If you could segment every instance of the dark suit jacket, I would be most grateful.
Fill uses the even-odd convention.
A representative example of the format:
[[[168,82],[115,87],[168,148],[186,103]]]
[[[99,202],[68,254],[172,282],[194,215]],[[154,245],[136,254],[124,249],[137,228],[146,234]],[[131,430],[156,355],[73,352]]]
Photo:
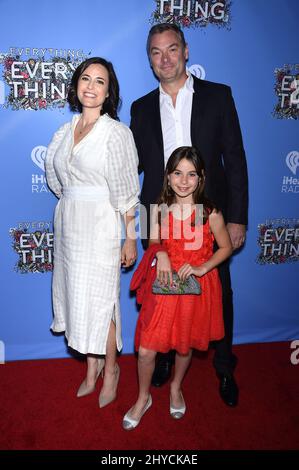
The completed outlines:
[[[198,79],[194,77],[194,89],[191,120],[191,144],[199,149],[205,162],[206,176],[206,183],[205,192],[207,197],[212,200],[223,213],[226,222],[238,223],[247,225],[248,195],[247,166],[238,117],[232,96],[230,87],[224,85]],[[159,90],[158,88],[133,103],[131,109],[131,129],[133,133],[139,156],[139,170],[145,174],[141,194],[141,203],[148,208],[150,204],[154,204],[162,188],[164,173],[164,155],[159,100]]]

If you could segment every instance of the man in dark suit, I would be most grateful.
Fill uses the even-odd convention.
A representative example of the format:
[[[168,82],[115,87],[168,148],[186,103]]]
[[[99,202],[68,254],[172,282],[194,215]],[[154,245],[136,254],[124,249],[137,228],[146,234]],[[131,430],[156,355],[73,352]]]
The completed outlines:
[[[160,81],[159,87],[133,103],[131,110],[131,126],[139,156],[139,170],[145,174],[141,195],[141,202],[149,212],[150,204],[155,204],[162,187],[165,164],[174,149],[183,145],[193,145],[199,149],[205,162],[206,172],[206,194],[223,213],[234,249],[240,248],[244,243],[247,223],[248,189],[246,160],[238,118],[230,88],[224,85],[197,79],[185,68],[188,57],[188,48],[182,31],[176,25],[164,23],[152,27],[149,33],[147,44],[147,50],[151,66],[155,75]],[[220,396],[227,405],[236,406],[238,402],[238,388],[233,375],[237,359],[232,353],[233,317],[232,293],[229,268],[229,262],[224,262],[219,268],[223,294],[223,310],[225,329],[225,338],[214,344],[215,350],[213,363],[220,381],[219,388]],[[158,356],[152,383],[157,386],[161,385],[170,377],[171,367],[171,354]],[[143,247],[147,248],[147,239],[143,239]]]

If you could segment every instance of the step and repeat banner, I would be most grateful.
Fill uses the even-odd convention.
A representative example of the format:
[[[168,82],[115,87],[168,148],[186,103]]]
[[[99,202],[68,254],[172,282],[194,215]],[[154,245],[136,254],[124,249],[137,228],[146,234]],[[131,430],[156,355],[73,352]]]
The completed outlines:
[[[69,353],[63,335],[54,335],[49,329],[52,320],[51,283],[53,264],[53,210],[57,200],[46,186],[44,161],[48,145],[54,132],[72,117],[66,102],[69,81],[75,68],[87,57],[101,56],[113,62],[120,84],[122,101],[120,119],[128,125],[130,121],[130,105],[136,99],[158,86],[149,65],[145,48],[148,30],[153,23],[176,21],[184,30],[190,52],[188,67],[199,78],[231,85],[239,115],[248,163],[250,187],[249,223],[246,243],[243,249],[233,257],[231,267],[234,292],[235,320],[234,344],[243,343],[299,339],[298,275],[299,243],[299,64],[298,33],[299,4],[297,0],[224,0],[220,1],[168,0],[129,0],[99,1],[88,4],[59,0],[46,1],[29,0],[19,6],[8,1],[0,1],[1,23],[0,40],[0,145],[2,172],[0,189],[1,211],[1,264],[0,361],[42,358],[66,357]],[[121,302],[124,346],[123,352],[132,354],[134,330],[138,313],[134,296],[130,296],[129,287],[132,271],[124,272],[121,277]],[[143,252],[139,241],[139,260]]]

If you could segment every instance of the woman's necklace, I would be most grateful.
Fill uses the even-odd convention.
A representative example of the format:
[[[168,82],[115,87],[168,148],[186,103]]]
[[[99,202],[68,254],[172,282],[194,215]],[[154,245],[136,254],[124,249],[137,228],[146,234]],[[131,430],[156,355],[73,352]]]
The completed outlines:
[[[80,126],[79,133],[80,137],[83,133],[87,133],[85,132],[94,125],[98,119],[98,118],[94,121],[88,124],[83,127],[82,121],[82,117],[80,120]]]

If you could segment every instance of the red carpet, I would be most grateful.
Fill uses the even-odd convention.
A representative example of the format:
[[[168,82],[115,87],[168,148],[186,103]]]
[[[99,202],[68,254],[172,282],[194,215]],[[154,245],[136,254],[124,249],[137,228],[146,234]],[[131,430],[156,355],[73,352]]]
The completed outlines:
[[[1,424],[0,449],[129,449],[169,449],[173,450],[236,449],[299,449],[299,365],[295,366],[290,363],[290,342],[235,346],[235,351],[239,359],[236,376],[240,389],[240,405],[234,409],[228,408],[220,399],[218,393],[218,382],[211,363],[212,352],[207,356],[195,356],[183,386],[187,410],[185,417],[180,421],[173,420],[169,415],[169,389],[167,384],[160,389],[152,389],[153,406],[144,417],[138,428],[130,432],[122,430],[121,423],[123,415],[133,403],[137,393],[136,360],[132,355],[121,356],[119,362],[121,369],[118,400],[100,411],[97,402],[102,381],[98,381],[96,393],[78,400],[75,393],[84,376],[85,364],[74,359],[41,360],[12,362],[0,366],[1,379],[0,402],[0,420]]]

